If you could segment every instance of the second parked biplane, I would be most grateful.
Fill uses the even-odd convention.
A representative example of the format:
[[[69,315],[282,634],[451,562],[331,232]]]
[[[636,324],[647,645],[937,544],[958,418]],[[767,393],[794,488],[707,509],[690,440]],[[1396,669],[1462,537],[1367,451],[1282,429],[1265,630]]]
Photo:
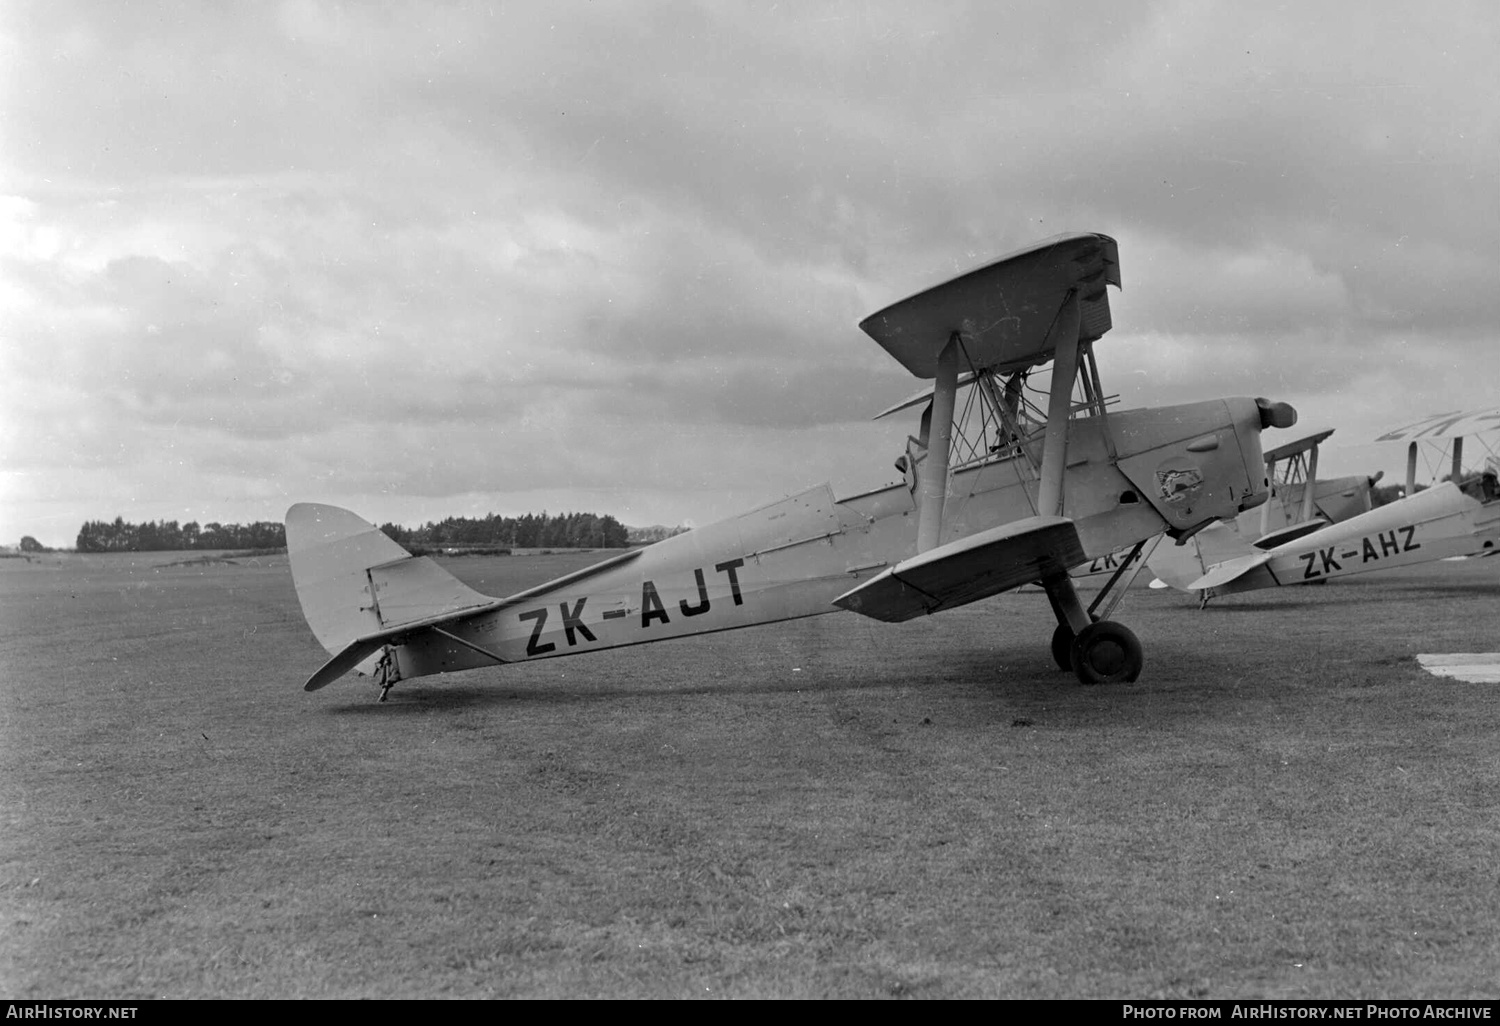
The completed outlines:
[[[1320,447],[1335,431],[1328,429],[1265,450],[1266,476],[1271,488],[1270,499],[1258,508],[1205,528],[1179,545],[1153,545],[1147,564],[1156,577],[1152,587],[1175,587],[1183,590],[1218,564],[1237,557],[1282,546],[1335,523],[1346,521],[1372,509],[1372,491],[1383,473],[1326,479],[1317,477]]]
[[[294,584],[308,623],[332,658],[305,683],[313,691],[356,669],[374,675],[384,691],[398,679],[578,653],[845,610],[893,623],[963,605],[1035,581],[1045,590],[1057,620],[1051,654],[1085,683],[1135,680],[1143,664],[1142,648],[1132,631],[1108,619],[1112,581],[1086,610],[1068,572],[1093,558],[1162,534],[1178,538],[1265,501],[1267,489],[1260,442],[1262,428],[1291,426],[1295,410],[1263,399],[1236,398],[1117,412],[1101,386],[1093,346],[1112,327],[1106,286],[1121,284],[1116,241],[1101,234],[1073,234],[1049,239],[897,302],[863,320],[860,327],[916,377],[934,382],[919,398],[920,427],[896,462],[903,478],[895,484],[839,499],[826,484],[500,599],[479,594],[426,557],[414,557],[366,521],[333,505],[297,504],[287,512],[286,531]],[[1044,394],[1030,380],[1048,362],[1053,366]]]
[[[1205,546],[1204,565],[1184,567],[1180,561],[1151,566],[1160,578],[1180,590],[1197,591],[1204,602],[1213,596],[1287,585],[1317,583],[1347,576],[1456,557],[1493,554],[1500,550],[1500,496],[1493,459],[1479,472],[1465,473],[1463,465],[1463,437],[1500,431],[1500,408],[1433,416],[1380,436],[1376,442],[1409,442],[1405,497],[1274,545],[1254,547],[1232,538],[1221,528],[1206,529],[1200,537],[1212,537],[1212,555]],[[1451,445],[1452,461],[1448,479],[1418,492],[1415,479],[1419,442]]]

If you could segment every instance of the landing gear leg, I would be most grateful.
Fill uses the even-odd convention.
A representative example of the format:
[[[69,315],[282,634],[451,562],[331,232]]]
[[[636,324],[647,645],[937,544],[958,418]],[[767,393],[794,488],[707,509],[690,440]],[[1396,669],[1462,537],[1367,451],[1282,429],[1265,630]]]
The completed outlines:
[[[1058,623],[1051,641],[1051,651],[1055,662],[1061,670],[1072,670],[1071,650],[1079,632],[1094,622],[1094,618],[1084,608],[1070,578],[1065,573],[1057,576],[1045,579],[1041,582]]]
[[[1071,626],[1065,622],[1059,622],[1051,639],[1051,653],[1055,663],[1060,670],[1071,671],[1071,648],[1076,636]]]

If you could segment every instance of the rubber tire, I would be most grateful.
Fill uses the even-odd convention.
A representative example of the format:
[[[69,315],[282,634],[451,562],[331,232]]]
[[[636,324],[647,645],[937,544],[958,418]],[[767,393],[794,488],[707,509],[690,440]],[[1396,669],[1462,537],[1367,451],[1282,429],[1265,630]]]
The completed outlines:
[[[1138,638],[1126,627],[1116,622],[1107,620],[1088,625],[1075,639],[1070,648],[1071,668],[1081,682],[1088,685],[1126,683],[1135,682],[1143,666],[1143,650]]]
[[[1060,670],[1068,672],[1073,672],[1071,651],[1075,636],[1069,624],[1064,622],[1057,625],[1051,640],[1051,652],[1055,663]],[[1098,622],[1098,617],[1091,614],[1093,622]]]

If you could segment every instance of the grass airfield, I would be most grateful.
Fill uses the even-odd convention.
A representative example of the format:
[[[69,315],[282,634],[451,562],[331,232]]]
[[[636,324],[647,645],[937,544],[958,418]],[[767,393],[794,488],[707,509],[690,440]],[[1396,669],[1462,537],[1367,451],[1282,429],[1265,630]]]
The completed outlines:
[[[1136,685],[1087,689],[1050,664],[1051,615],[1041,593],[1010,594],[908,624],[886,625],[845,613],[725,634],[403,682],[384,705],[355,677],[309,696],[300,685],[327,656],[303,624],[284,557],[211,562],[161,554],[0,560],[0,990],[4,998],[879,997],[958,998],[1500,998],[1500,708],[1495,687],[1429,676],[1416,653],[1500,651],[1500,559],[1433,564],[1333,583],[1221,598],[1200,612],[1193,596],[1134,588],[1116,615],[1143,638],[1147,667]],[[576,554],[441,560],[476,589],[502,595],[597,560]]]

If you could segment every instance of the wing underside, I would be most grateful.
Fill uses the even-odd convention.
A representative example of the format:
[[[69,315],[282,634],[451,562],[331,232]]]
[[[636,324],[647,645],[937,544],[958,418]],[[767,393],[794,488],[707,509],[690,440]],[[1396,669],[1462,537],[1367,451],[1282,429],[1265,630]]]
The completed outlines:
[[[898,622],[973,602],[1068,569],[1086,561],[1074,522],[1064,517],[1031,517],[950,542],[901,562],[833,600],[837,606],[888,622]]]
[[[1327,429],[1281,445],[1263,452],[1263,459],[1268,463],[1279,462],[1289,458],[1309,451],[1319,445],[1334,433],[1334,429]]]
[[[993,369],[1003,374],[1052,360],[1056,339],[1052,327],[1074,296],[1078,301],[1078,339],[1086,344],[1100,338],[1112,327],[1106,285],[1120,286],[1118,251],[1114,239],[1100,234],[1062,235],[1009,255],[888,306],[861,321],[860,327],[918,378],[935,378],[939,355],[955,333],[962,341],[965,367],[972,370]]]
[[[1486,409],[1451,412],[1432,416],[1381,435],[1374,441],[1383,442],[1439,441],[1500,430],[1500,407]]]

